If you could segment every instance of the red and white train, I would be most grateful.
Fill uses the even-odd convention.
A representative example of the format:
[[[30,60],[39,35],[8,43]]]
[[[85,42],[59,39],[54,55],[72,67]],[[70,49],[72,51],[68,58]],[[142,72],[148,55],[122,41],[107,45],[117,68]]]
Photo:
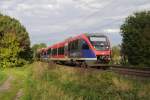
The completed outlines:
[[[104,35],[100,34],[83,34],[78,36],[70,38],[64,41],[53,45],[48,47],[48,48],[41,49],[39,52],[41,60],[42,59],[44,59],[48,61],[53,61],[63,63],[67,63],[78,64],[82,66],[95,66],[99,64],[106,64],[110,62],[111,58],[111,52],[110,43],[108,37]]]

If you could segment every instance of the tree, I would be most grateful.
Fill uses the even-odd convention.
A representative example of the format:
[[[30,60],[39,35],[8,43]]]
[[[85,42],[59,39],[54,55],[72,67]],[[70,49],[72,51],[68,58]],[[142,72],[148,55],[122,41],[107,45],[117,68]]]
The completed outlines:
[[[150,34],[150,11],[145,11],[141,12],[135,13],[127,18],[126,19],[124,23],[121,27],[122,35],[123,38],[122,43],[122,51],[124,55],[125,56],[126,56],[129,63],[129,64],[136,65],[146,65],[144,66],[150,65]]]
[[[2,60],[6,59],[11,62],[8,63],[14,63],[14,61],[8,59],[10,59],[11,59],[11,55],[10,54],[10,58],[8,57],[9,53],[12,54],[8,51],[11,50],[12,50],[11,52],[13,53],[17,52],[14,50],[16,46],[18,49],[19,47],[19,52],[18,50],[14,59],[19,59],[18,62],[23,63],[26,61],[26,62],[30,61],[31,57],[32,59],[32,54],[30,46],[30,40],[28,34],[28,33],[25,28],[25,27],[21,25],[21,23],[17,20],[8,16],[3,16],[5,15],[0,14],[0,48],[1,50],[0,55],[2,55],[4,56],[0,56],[0,61],[1,59],[0,63],[6,62]],[[5,52],[2,50],[7,49],[6,52],[7,50],[8,56],[7,53],[4,57]],[[11,46],[15,46],[13,47],[14,49],[10,49]],[[12,41],[12,44],[9,43],[9,41]],[[7,55],[7,57],[5,56]]]
[[[37,51],[42,48],[46,48],[47,47],[45,43],[42,43],[38,44],[34,44],[32,47],[33,54],[33,58],[36,59],[38,55],[37,53],[39,53]]]

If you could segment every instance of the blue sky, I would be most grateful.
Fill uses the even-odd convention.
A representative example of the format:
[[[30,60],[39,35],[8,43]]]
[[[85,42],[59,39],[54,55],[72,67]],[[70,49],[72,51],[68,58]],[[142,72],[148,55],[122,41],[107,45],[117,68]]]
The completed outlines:
[[[120,29],[119,31],[120,26],[124,21],[126,17],[134,13],[134,12],[146,10],[150,10],[150,0],[0,0],[0,12],[2,13],[18,19],[26,28],[29,33],[32,45],[36,43],[45,43],[49,45],[56,43],[65,39],[71,36],[75,36],[82,33],[93,33],[93,32],[106,34],[110,39],[112,45],[116,45],[121,43]]]

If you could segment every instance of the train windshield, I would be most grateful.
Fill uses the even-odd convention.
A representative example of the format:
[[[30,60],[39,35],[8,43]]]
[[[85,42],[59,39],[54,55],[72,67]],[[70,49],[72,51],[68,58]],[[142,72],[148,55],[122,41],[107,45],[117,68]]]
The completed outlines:
[[[100,42],[106,41],[106,38],[104,37],[90,37],[90,39],[91,41]]]
[[[96,50],[108,50],[109,49],[109,45],[106,37],[90,37],[90,40],[92,44]]]

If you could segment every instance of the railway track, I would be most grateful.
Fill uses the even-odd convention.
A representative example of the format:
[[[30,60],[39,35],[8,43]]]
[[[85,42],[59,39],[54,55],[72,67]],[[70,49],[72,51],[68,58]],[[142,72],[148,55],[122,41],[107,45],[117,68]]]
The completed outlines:
[[[139,77],[148,78],[150,79],[150,68],[139,68],[131,66],[127,66],[117,65],[113,65],[99,64],[98,66],[88,67],[87,66],[86,69],[91,69],[89,68],[93,69],[98,70],[102,69],[107,71],[111,71],[121,74],[126,75]],[[78,66],[65,65],[67,66],[76,67]],[[77,67],[79,68],[81,68],[81,67]],[[86,67],[83,67],[84,68]]]
[[[120,74],[134,76],[141,77],[150,78],[150,68],[147,67],[141,68],[133,66],[129,66],[117,65],[109,65],[101,64],[98,66],[95,67],[98,68],[102,68],[103,69],[112,71]]]
[[[150,78],[150,68],[138,68],[132,67],[118,66],[114,66],[116,65],[112,66],[111,65],[110,70],[111,70],[120,74],[128,75],[132,76],[131,75],[133,76],[140,77]]]

